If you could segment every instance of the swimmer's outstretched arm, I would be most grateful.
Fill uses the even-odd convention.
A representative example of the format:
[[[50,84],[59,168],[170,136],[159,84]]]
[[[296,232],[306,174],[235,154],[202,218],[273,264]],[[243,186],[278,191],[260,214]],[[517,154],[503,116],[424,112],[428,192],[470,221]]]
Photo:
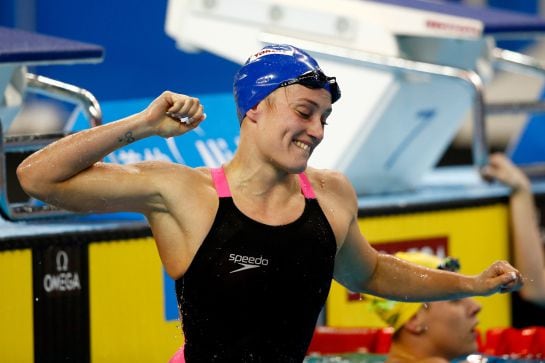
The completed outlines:
[[[497,153],[490,156],[489,163],[483,170],[484,174],[503,183],[512,189],[509,204],[509,208],[513,242],[514,264],[519,269],[526,281],[520,292],[524,298],[537,304],[545,306],[545,263],[544,248],[540,234],[538,220],[531,183],[525,174],[503,154]]]
[[[519,289],[522,283],[520,273],[505,261],[496,262],[478,276],[468,276],[441,270],[431,269],[402,260],[394,256],[378,253],[366,240],[359,230],[357,212],[357,200],[354,192],[351,197],[346,193],[341,198],[348,201],[352,200],[352,217],[349,228],[343,243],[340,247],[336,257],[334,277],[339,282],[352,291],[367,293],[394,300],[415,301],[428,301],[454,299],[472,296],[484,296],[499,292],[507,292]]]
[[[102,163],[104,157],[115,150],[137,140],[156,135],[167,137],[181,135],[197,126],[204,118],[203,108],[198,99],[170,92],[164,92],[143,111],[123,119],[68,136],[31,155],[20,164],[17,170],[17,174],[22,187],[30,195],[36,198],[65,209],[86,212],[131,211],[146,212],[154,208],[162,208],[159,193],[157,180],[160,176],[160,163],[152,162],[129,165],[118,165]],[[191,124],[182,123],[175,119],[166,115],[167,112],[187,116],[193,120]]]

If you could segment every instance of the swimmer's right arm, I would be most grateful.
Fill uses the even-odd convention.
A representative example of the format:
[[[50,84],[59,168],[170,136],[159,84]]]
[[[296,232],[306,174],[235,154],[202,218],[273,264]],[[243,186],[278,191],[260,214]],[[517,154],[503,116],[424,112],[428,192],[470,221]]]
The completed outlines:
[[[17,174],[22,187],[30,195],[36,198],[65,209],[84,212],[133,211],[143,212],[162,207],[158,189],[160,185],[156,166],[152,163],[147,163],[128,165],[108,164],[100,162],[104,157],[115,150],[140,139],[155,135],[166,137],[178,136],[196,127],[204,118],[203,108],[198,99],[170,92],[164,92],[143,111],[123,119],[68,136],[31,155],[20,164],[17,170]],[[193,119],[192,123],[186,124],[167,116],[167,112],[184,115]]]

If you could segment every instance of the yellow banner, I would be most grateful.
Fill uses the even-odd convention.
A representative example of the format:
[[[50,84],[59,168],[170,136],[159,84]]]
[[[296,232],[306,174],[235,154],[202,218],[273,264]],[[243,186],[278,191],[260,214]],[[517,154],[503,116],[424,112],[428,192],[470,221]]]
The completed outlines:
[[[461,272],[469,275],[479,273],[493,262],[502,259],[509,260],[509,233],[507,209],[503,203],[491,206],[471,207],[458,209],[364,218],[359,221],[361,230],[371,244],[382,247],[390,243],[395,245],[398,250],[410,247],[436,252],[445,244],[445,253],[453,257],[459,258],[461,263]],[[385,324],[370,311],[366,303],[356,299],[341,285],[334,283],[326,307],[326,324],[330,326],[345,327],[356,326],[381,327]],[[505,327],[511,325],[510,312],[510,295],[497,295],[476,299],[484,306],[479,316],[481,331],[493,327]]]

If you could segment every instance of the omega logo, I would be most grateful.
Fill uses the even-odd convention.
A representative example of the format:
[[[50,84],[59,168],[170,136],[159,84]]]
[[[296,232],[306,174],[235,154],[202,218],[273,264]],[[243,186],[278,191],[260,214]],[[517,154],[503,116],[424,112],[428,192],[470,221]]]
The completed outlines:
[[[43,281],[44,290],[49,293],[54,292],[63,292],[77,290],[81,290],[80,278],[78,273],[68,271],[69,267],[69,257],[67,252],[63,250],[59,250],[56,255],[55,261],[57,273],[55,274],[45,274]]]
[[[69,260],[68,255],[65,251],[61,250],[57,253],[56,257],[56,261],[57,271],[61,272],[62,271],[67,271],[68,269],[68,264]]]

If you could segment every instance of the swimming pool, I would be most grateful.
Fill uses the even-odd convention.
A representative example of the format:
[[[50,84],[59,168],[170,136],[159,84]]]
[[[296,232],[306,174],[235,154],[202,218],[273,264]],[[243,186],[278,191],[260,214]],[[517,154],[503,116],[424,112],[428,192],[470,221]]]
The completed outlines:
[[[322,355],[324,356],[315,355],[306,357],[304,361],[306,363],[373,363],[384,362],[386,358],[385,355],[354,353],[351,354],[335,355]],[[530,363],[545,362],[545,358],[535,359],[520,359],[497,357],[482,355],[470,355],[465,361],[472,363]],[[463,359],[453,361],[453,363],[464,361]]]

